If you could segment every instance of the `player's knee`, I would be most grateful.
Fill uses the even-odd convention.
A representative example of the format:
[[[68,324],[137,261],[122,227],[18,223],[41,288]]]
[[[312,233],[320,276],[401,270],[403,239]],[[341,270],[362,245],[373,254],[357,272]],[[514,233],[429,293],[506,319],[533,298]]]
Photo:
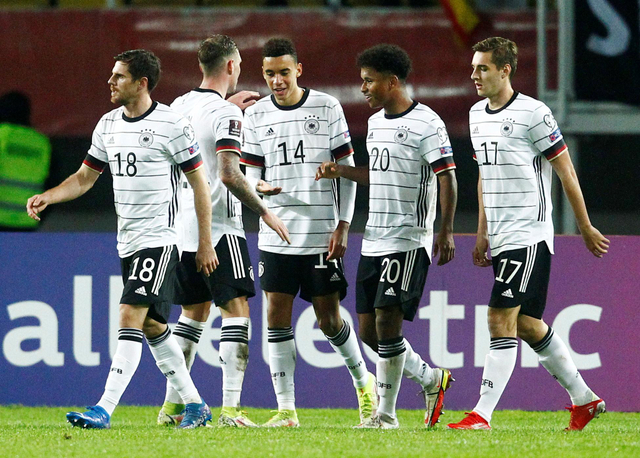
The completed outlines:
[[[338,334],[343,327],[342,320],[339,315],[335,316],[331,314],[325,314],[327,315],[318,316],[317,318],[319,327],[325,335],[330,336],[334,336]]]
[[[360,330],[359,335],[361,341],[373,350],[377,352],[378,347],[377,336],[375,333],[368,332],[366,331]]]

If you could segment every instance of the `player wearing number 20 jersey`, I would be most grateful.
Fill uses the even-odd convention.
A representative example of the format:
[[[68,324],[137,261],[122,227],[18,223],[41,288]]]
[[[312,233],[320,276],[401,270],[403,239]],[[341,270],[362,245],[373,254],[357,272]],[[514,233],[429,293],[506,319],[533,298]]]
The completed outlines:
[[[547,244],[549,251],[553,254],[553,234],[551,190],[552,169],[551,162],[567,150],[562,134],[550,110],[544,103],[516,91],[506,105],[496,110],[490,110],[487,98],[475,104],[470,110],[469,121],[471,137],[474,149],[474,158],[477,162],[482,182],[483,198],[487,219],[489,242],[493,256],[505,251],[528,247],[543,241]]]
[[[353,153],[349,131],[340,102],[330,95],[310,89],[305,89],[302,98],[297,104],[290,106],[279,105],[273,95],[262,99],[245,111],[244,138],[242,163],[249,167],[264,168],[265,180],[273,186],[282,187],[283,191],[277,195],[264,197],[268,207],[288,226],[291,237],[291,244],[282,241],[275,232],[266,230],[262,223],[259,237],[259,248],[263,251],[283,254],[306,255],[326,252],[331,235],[336,228],[339,219],[350,223],[353,212],[353,203],[348,206],[351,211],[338,210],[338,199],[335,181],[315,181],[315,168],[324,161],[351,162]]]
[[[187,173],[203,165],[193,128],[187,120],[164,104],[154,102],[149,110],[136,118],[126,117],[121,106],[104,115],[94,130],[92,144],[84,161],[85,165],[101,173],[108,163],[112,174],[115,207],[118,217],[118,250],[120,257],[124,258],[141,249],[173,245],[177,243],[178,237],[175,222],[179,204],[179,183],[180,169]]]

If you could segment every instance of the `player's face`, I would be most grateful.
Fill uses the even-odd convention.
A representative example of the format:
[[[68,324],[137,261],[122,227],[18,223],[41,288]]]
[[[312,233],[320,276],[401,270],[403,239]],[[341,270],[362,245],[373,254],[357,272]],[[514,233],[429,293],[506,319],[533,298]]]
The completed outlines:
[[[379,72],[371,68],[365,67],[361,69],[361,77],[363,81],[361,86],[361,90],[367,102],[371,108],[378,108],[383,107],[389,98],[389,94],[391,87],[388,75]]]
[[[132,76],[128,70],[128,64],[118,61],[115,64],[112,70],[112,74],[108,81],[111,93],[111,102],[118,105],[128,105],[138,98],[140,90],[140,81],[134,81]]]
[[[263,60],[263,76],[269,88],[279,104],[286,106],[293,105],[299,101],[300,94],[298,90],[297,79],[302,73],[302,67],[301,63],[295,63],[294,59],[290,54],[276,57],[265,57]]]
[[[235,92],[236,90],[238,81],[241,71],[240,65],[242,61],[238,51],[233,58],[232,57],[234,70],[233,71],[233,76],[231,84],[229,88],[228,92]]]
[[[476,89],[478,95],[484,97],[491,99],[497,96],[505,88],[508,83],[508,73],[505,68],[499,70],[492,60],[492,52],[475,52],[472,61],[472,70],[471,78],[474,82]]]

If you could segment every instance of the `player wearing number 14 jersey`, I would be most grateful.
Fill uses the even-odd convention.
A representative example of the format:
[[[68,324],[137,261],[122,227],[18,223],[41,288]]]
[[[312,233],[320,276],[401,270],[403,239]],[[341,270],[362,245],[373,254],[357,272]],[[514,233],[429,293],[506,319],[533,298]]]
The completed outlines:
[[[492,414],[514,369],[517,355],[517,336],[526,342],[538,355],[541,363],[568,392],[572,402],[569,430],[582,430],[591,419],[605,411],[605,404],[584,382],[565,344],[543,320],[553,247],[553,229],[550,198],[552,170],[557,173],[576,217],[580,231],[589,250],[598,258],[607,252],[609,242],[590,222],[577,178],[562,134],[548,107],[541,102],[512,90],[511,81],[517,69],[517,47],[512,41],[494,36],[473,46],[472,76],[478,95],[486,97],[471,108],[469,121],[472,140],[479,169],[478,193],[479,211],[477,240],[473,255],[474,264],[483,267],[493,265],[495,280],[489,304],[488,320],[491,337],[490,350],[486,357],[479,403],[462,421],[447,425],[453,429],[490,429]],[[490,246],[492,261],[485,255]]]
[[[325,161],[332,160],[353,165],[353,153],[348,128],[339,102],[333,96],[297,86],[297,79],[302,73],[302,64],[298,62],[295,48],[291,40],[273,38],[263,47],[263,75],[272,93],[245,111],[244,141],[242,161],[247,167],[247,176],[258,184],[256,189],[264,194],[267,205],[289,228],[291,244],[285,243],[262,226],[259,235],[260,260],[259,271],[261,287],[267,294],[269,363],[278,404],[278,413],[264,425],[270,427],[299,426],[295,409],[294,376],[296,353],[291,320],[293,301],[299,290],[301,298],[313,304],[319,326],[333,347],[343,358],[350,372],[358,395],[361,417],[371,417],[376,407],[374,375],[368,373],[355,334],[339,314],[339,301],[346,293],[346,282],[341,261],[346,249],[349,226],[353,215],[355,199],[355,183],[341,181],[338,195],[336,183],[327,181],[320,183],[314,180],[316,166]]]
[[[430,263],[438,185],[442,211],[442,226],[435,243],[435,253],[440,255],[439,266],[448,263],[454,256],[453,221],[456,204],[457,186],[452,150],[444,123],[434,111],[410,98],[406,88],[406,80],[411,70],[411,60],[405,51],[397,46],[384,44],[366,50],[357,57],[363,81],[361,90],[371,108],[383,108],[369,119],[367,142],[369,167],[352,167],[334,163],[324,163],[318,168],[317,179],[343,177],[369,187],[369,216],[365,231],[357,277],[356,302],[362,340],[378,353],[377,374],[380,399],[378,414],[362,423],[359,427],[392,429],[400,427],[396,416],[396,402],[403,374],[421,385],[426,407],[425,426],[430,428],[437,422],[442,410],[444,393],[452,380],[450,370],[430,367],[413,349],[402,333],[403,320],[413,321],[422,295]]]

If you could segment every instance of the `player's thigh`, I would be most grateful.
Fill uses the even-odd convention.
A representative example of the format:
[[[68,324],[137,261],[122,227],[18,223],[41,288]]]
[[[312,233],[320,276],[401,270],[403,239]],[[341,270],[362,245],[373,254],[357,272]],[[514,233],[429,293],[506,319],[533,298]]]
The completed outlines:
[[[302,273],[300,282],[301,284],[300,297],[309,302],[313,302],[314,298],[325,296],[331,301],[334,293],[338,293],[338,300],[336,304],[346,296],[346,292],[348,285],[344,272],[342,259],[327,261],[328,252],[301,256],[301,265]]]
[[[122,275],[125,282],[120,303],[135,306],[148,307],[147,316],[161,323],[166,323],[171,311],[171,306],[174,293],[176,268],[178,261],[178,255],[176,246],[167,246],[163,247],[142,249],[130,256],[121,260]]]
[[[247,303],[246,299],[255,296],[254,276],[246,241],[244,238],[233,235],[225,234],[216,245],[216,250],[220,263],[218,267],[208,279],[214,304],[227,310]],[[245,301],[235,301],[232,305],[230,302],[242,297]]]
[[[511,250],[500,253],[492,259],[495,277],[489,306],[496,308],[514,308],[520,306],[519,313],[541,320],[546,304],[548,286],[550,273],[551,255],[545,242],[541,242],[535,245],[516,250]]]

